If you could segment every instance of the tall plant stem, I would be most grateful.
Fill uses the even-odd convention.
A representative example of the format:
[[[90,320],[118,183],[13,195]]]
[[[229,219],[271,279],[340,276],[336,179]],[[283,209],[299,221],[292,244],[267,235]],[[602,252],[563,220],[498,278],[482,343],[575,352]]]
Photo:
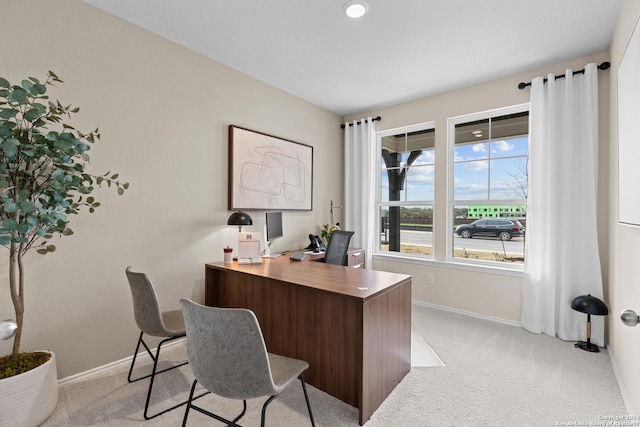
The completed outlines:
[[[24,272],[22,259],[23,255],[22,248],[23,244],[18,245],[14,242],[10,243],[10,252],[9,279],[11,296],[15,311],[17,327],[17,331],[14,338],[12,356],[16,357],[19,353],[21,340],[24,309]]]

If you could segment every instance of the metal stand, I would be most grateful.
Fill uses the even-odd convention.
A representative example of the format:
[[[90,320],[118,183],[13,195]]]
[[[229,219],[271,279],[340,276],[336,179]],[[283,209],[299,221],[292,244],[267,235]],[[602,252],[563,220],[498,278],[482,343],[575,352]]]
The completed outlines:
[[[577,342],[575,345],[576,348],[579,348],[586,351],[593,352],[598,352],[600,351],[598,346],[590,342],[591,334],[591,327],[590,314],[586,314],[588,315],[587,326],[587,340],[586,342],[582,341]]]

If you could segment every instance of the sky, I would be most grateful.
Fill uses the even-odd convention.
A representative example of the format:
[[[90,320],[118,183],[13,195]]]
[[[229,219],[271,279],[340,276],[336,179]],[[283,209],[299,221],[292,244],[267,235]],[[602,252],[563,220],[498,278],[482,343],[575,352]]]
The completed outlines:
[[[526,165],[528,153],[528,137],[517,138],[455,145],[454,154],[454,199],[462,201],[519,199],[526,198]],[[435,184],[434,166],[435,150],[429,149],[422,152],[421,156],[410,166],[405,187],[401,197],[401,201],[433,201]],[[381,188],[383,201],[388,201],[388,192],[389,184],[384,161],[382,161]],[[402,154],[403,167],[410,153]]]

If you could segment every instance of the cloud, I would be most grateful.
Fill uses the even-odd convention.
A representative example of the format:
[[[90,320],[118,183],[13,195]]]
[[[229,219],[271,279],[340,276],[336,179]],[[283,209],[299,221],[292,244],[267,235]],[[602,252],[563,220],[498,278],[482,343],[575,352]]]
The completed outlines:
[[[488,169],[489,163],[487,160],[482,160],[480,161],[474,161],[466,162],[463,166],[463,170],[475,172]]]
[[[509,142],[504,140],[499,140],[501,141],[494,141],[491,146],[497,148],[497,150],[493,150],[494,153],[498,151],[503,152],[507,152],[512,150],[516,147],[513,144]]]
[[[478,152],[486,152],[487,150],[486,144],[484,143],[477,143],[479,144],[474,144],[472,147],[472,151],[477,153]]]
[[[422,152],[422,154],[410,165],[413,166],[418,165],[433,164],[435,160],[435,151],[433,150],[427,150]],[[403,161],[403,165],[407,163]]]

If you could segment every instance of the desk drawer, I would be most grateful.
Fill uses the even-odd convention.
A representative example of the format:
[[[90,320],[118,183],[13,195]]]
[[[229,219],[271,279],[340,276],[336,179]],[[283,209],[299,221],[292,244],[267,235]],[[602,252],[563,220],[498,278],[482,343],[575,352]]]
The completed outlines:
[[[356,250],[350,250],[348,253],[347,266],[354,268],[365,268],[365,251],[361,249]]]

